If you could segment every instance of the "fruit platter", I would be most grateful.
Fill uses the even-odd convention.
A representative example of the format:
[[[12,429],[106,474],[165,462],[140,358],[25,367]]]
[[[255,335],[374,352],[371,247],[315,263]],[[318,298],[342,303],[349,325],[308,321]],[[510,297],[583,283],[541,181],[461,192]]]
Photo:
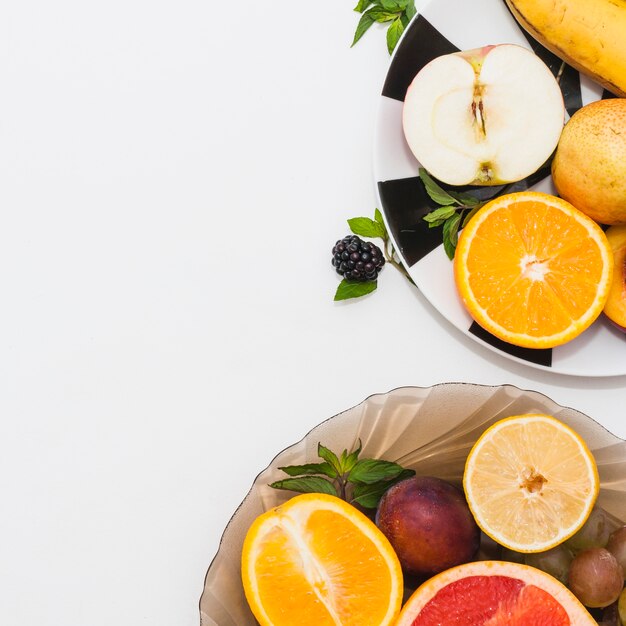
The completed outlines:
[[[442,316],[473,341],[507,358],[543,370],[578,376],[610,376],[626,374],[626,282],[624,258],[626,247],[626,55],[623,36],[617,34],[625,16],[610,3],[599,2],[587,16],[582,3],[571,0],[561,3],[519,0],[424,1],[396,47],[382,89],[376,123],[374,167],[378,204],[399,259],[422,294]]]
[[[446,383],[427,388],[406,387],[368,397],[364,402],[321,423],[298,442],[279,453],[258,477],[226,528],[218,552],[208,570],[200,603],[202,626],[272,626],[317,624],[334,626],[535,625],[620,626],[626,615],[624,568],[626,564],[626,443],[580,411],[559,405],[544,395],[509,385],[489,386],[461,383]]]

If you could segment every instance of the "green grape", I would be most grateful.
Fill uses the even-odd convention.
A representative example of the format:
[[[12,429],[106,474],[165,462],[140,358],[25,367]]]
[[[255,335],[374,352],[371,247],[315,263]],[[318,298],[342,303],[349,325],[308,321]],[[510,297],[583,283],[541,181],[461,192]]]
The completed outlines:
[[[618,529],[611,534],[606,547],[615,557],[620,564],[626,578],[626,526]]]
[[[604,548],[608,541],[610,533],[610,525],[604,510],[596,506],[592,511],[585,523],[578,532],[568,539],[565,543],[575,554],[581,551],[591,548]]]
[[[541,570],[551,575],[562,583],[567,584],[569,568],[573,558],[571,551],[562,544],[543,552],[527,554],[525,560],[526,564]]]
[[[577,598],[586,606],[592,608],[600,608],[605,607],[616,601],[622,591],[624,584],[622,568],[613,555],[604,548],[591,548],[581,552],[575,556],[570,565],[568,576],[568,586]]]

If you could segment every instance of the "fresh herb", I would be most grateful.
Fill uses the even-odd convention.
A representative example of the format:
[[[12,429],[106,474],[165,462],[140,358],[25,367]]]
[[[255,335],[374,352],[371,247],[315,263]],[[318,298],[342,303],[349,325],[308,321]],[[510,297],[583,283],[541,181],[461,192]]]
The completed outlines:
[[[393,52],[402,34],[416,13],[414,0],[358,0],[355,11],[362,14],[357,26],[352,45],[353,47],[374,23],[388,23],[386,39],[389,55]]]
[[[443,238],[444,250],[449,258],[453,260],[458,240],[458,233],[469,221],[480,207],[488,201],[481,201],[468,194],[445,190],[437,184],[424,168],[420,168],[419,175],[429,197],[440,207],[428,213],[423,219],[428,223],[430,228],[443,226]]]
[[[359,217],[348,219],[348,225],[353,233],[362,236],[370,238],[380,238],[384,240],[387,236],[387,232],[381,214],[379,222],[378,219],[373,220],[366,217]]]
[[[380,238],[383,242],[383,252],[386,262],[398,269],[409,281],[413,282],[408,273],[401,263],[391,241],[380,211],[376,208],[374,218],[362,217],[351,218],[347,220],[350,230],[356,235],[369,238]],[[376,291],[377,285],[377,280],[360,282],[344,279],[340,282],[333,300],[338,301],[360,297]]]
[[[340,301],[364,296],[371,293],[377,289],[377,280],[360,282],[343,279],[340,283],[336,291],[334,298],[335,301]]]
[[[352,504],[358,504],[365,508],[374,509],[385,491],[394,484],[415,474],[414,470],[406,469],[394,462],[369,458],[359,459],[362,447],[359,439],[356,449],[349,453],[346,448],[339,456],[318,442],[318,455],[323,462],[281,467],[279,468],[290,477],[269,484],[273,488],[304,493],[324,493],[337,496]]]

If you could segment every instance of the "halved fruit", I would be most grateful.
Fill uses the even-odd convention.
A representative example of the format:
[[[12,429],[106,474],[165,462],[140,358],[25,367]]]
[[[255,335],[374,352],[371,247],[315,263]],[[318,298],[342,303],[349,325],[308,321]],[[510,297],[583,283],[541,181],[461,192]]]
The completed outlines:
[[[502,545],[518,552],[540,552],[555,547],[580,529],[588,517],[595,503],[599,490],[599,478],[595,461],[592,454],[580,436],[568,426],[551,416],[540,414],[529,414],[502,419],[486,430],[475,443],[467,458],[463,480],[463,484],[468,503],[477,523],[486,534]]]
[[[375,524],[351,505],[336,497],[323,494],[305,494],[298,496],[258,517],[247,533],[242,553],[242,576],[245,594],[252,611],[261,626],[385,626],[394,623],[400,609],[403,590],[403,580],[399,562],[389,542]]]
[[[499,44],[437,57],[423,67],[409,86],[403,106],[403,129],[409,147],[419,162],[436,178],[453,185],[475,184],[491,185],[520,180],[536,171],[544,164],[556,147],[564,125],[564,107],[562,94],[557,81],[543,61],[529,49],[514,44]]]
[[[466,308],[477,323],[496,337],[513,344],[531,348],[548,348],[563,344],[582,333],[601,313],[608,296],[613,270],[613,254],[605,235],[598,225],[566,201],[551,195],[537,192],[520,192],[501,196],[484,205],[471,219],[460,235],[454,259],[454,272],[457,289]]]
[[[441,573],[430,579],[417,589],[404,606],[396,626],[505,626],[598,626],[595,621],[582,605],[564,585],[548,574],[532,567],[516,563],[496,561],[479,561],[458,566]]]
[[[614,270],[612,283],[608,297],[604,309],[605,315],[617,326],[622,330],[626,330],[626,225],[618,225],[609,227],[606,232],[606,236],[613,251],[614,259]]]

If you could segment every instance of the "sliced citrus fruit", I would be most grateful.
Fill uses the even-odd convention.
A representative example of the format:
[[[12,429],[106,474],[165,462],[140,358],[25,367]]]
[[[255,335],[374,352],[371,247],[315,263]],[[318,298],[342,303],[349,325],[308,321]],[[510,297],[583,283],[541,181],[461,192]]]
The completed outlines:
[[[606,236],[613,251],[614,265],[613,278],[607,301],[604,308],[605,315],[616,325],[622,329],[626,329],[626,224],[611,226],[606,232]]]
[[[461,565],[445,571],[428,580],[414,592],[403,608],[396,626],[500,626],[598,626],[595,621],[583,606],[565,586],[550,575],[532,567],[517,563],[497,561],[478,561]]]
[[[588,217],[564,200],[540,192],[521,192],[504,195],[491,201],[478,210],[460,234],[454,260],[455,282],[464,305],[477,323],[492,334],[506,342],[530,348],[548,348],[562,344],[578,336],[598,317],[608,296],[613,267],[613,254],[602,229]]]
[[[389,542],[373,522],[351,505],[336,497],[323,494],[303,494],[259,516],[249,530],[244,542],[242,558],[242,576],[245,594],[253,614],[262,626],[387,626],[394,622],[400,610],[403,591],[403,581],[399,561]]]
[[[599,489],[599,478],[594,458],[581,437],[571,428],[552,416],[541,414],[529,414],[502,419],[487,429],[476,442],[467,457],[463,479],[463,485],[468,503],[477,523],[486,534],[502,545],[519,552],[540,552],[556,546],[579,530],[588,517],[595,503]]]

